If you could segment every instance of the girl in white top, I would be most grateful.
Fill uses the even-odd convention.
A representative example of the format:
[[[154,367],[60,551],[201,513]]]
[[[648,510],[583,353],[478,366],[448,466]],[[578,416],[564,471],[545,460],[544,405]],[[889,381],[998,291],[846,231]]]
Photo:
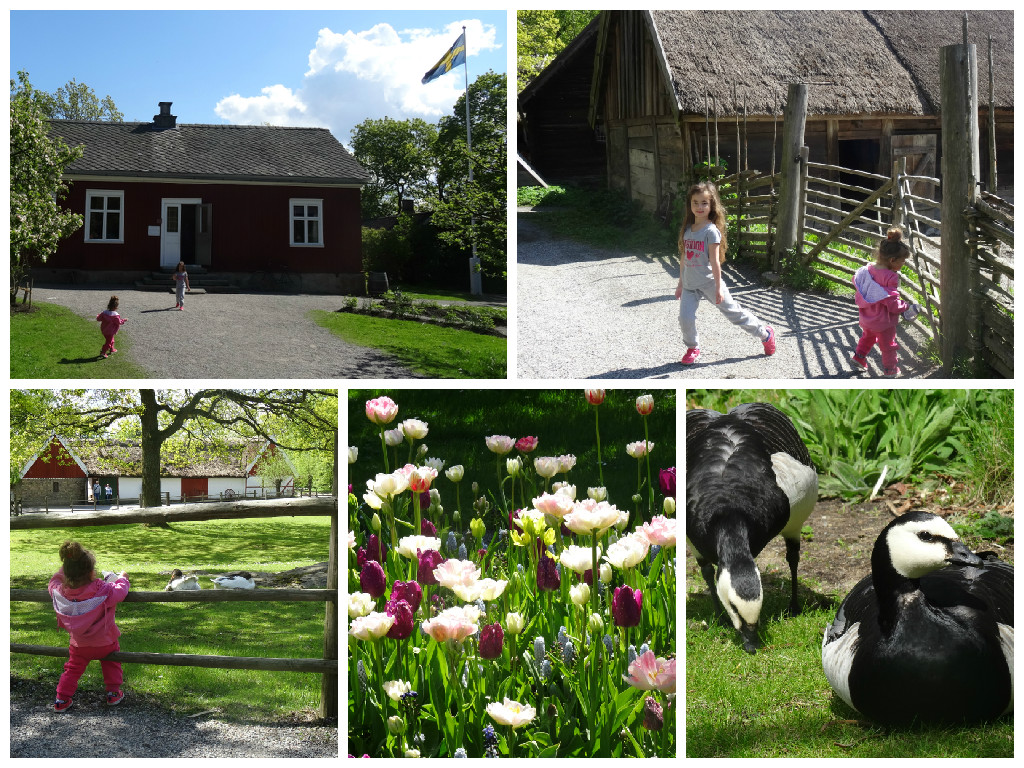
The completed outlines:
[[[774,330],[741,307],[731,296],[722,279],[721,268],[727,246],[725,213],[716,186],[710,182],[700,182],[690,188],[687,197],[686,215],[679,235],[680,277],[674,296],[680,300],[679,323],[687,350],[681,361],[684,366],[695,362],[700,353],[699,341],[696,328],[696,313],[701,297],[712,303],[730,321],[761,341],[766,355],[773,355],[776,347]]]

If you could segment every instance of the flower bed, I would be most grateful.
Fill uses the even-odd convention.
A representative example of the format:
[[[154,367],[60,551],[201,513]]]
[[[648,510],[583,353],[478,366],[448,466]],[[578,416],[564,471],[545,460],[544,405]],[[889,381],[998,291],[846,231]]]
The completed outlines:
[[[577,438],[588,453],[596,441],[598,459],[585,471],[573,455],[535,456],[545,438],[479,434],[477,445],[461,448],[494,456],[493,472],[475,463],[472,478],[462,465],[449,466],[419,450],[432,427],[418,418],[398,420],[399,406],[387,395],[366,400],[365,413],[379,437],[379,447],[349,448],[350,478],[359,478],[349,496],[349,618],[348,694],[349,753],[368,756],[513,757],[672,756],[675,752],[675,470],[652,467],[648,420],[656,404],[649,394],[636,398],[635,430],[644,436],[606,466],[601,460],[599,419],[606,392],[588,389],[576,407],[593,411],[594,434]],[[609,499],[604,472],[637,476],[635,495]],[[674,446],[663,445],[659,455],[674,458]],[[398,450],[410,458],[400,467]]]
[[[408,299],[397,290],[384,295],[382,299],[361,300],[357,297],[348,297],[340,311],[382,317],[431,323],[437,325],[457,328],[490,335],[504,335],[502,330],[507,324],[507,312],[503,309],[486,306],[461,305],[457,303],[442,304],[434,301]]]

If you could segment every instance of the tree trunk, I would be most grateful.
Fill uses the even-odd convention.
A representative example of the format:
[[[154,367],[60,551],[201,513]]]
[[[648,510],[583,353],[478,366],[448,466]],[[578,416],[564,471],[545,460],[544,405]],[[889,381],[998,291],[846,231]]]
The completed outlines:
[[[140,507],[156,507],[161,505],[160,486],[160,450],[163,439],[159,429],[158,408],[155,391],[151,389],[140,389],[140,397],[143,407],[141,419],[142,471],[142,485],[140,501]]]

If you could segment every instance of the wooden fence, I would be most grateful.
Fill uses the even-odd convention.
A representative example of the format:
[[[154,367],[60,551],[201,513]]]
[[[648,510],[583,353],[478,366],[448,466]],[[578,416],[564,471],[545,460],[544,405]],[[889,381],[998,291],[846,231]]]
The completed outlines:
[[[977,331],[972,337],[976,349],[971,350],[1002,376],[1013,379],[1014,335],[1014,269],[1012,251],[1014,243],[1013,228],[1013,205],[992,194],[980,193],[976,190],[972,204],[965,213],[972,227],[967,234],[972,256],[971,263],[971,287],[972,305],[969,316]]]
[[[317,673],[321,674],[321,699],[319,713],[322,718],[338,717],[338,565],[338,522],[337,499],[332,496],[261,502],[248,501],[182,505],[173,509],[149,508],[120,512],[99,512],[63,516],[28,514],[10,519],[11,530],[26,530],[134,523],[162,523],[219,519],[237,519],[291,516],[331,516],[327,588],[320,590],[293,589],[217,590],[170,592],[135,591],[128,594],[125,603],[188,602],[213,603],[248,601],[308,601],[325,603],[324,639],[322,658],[275,658],[156,653],[119,651],[106,657],[115,661],[164,665]],[[12,643],[9,652],[67,658],[68,648]],[[10,600],[14,602],[51,602],[47,590],[11,589]]]

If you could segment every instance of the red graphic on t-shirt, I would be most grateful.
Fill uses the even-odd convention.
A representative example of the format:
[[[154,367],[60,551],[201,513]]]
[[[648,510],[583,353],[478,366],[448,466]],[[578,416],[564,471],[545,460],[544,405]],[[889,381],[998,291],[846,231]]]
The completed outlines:
[[[686,256],[688,261],[698,258],[703,255],[705,244],[704,240],[684,240]]]

